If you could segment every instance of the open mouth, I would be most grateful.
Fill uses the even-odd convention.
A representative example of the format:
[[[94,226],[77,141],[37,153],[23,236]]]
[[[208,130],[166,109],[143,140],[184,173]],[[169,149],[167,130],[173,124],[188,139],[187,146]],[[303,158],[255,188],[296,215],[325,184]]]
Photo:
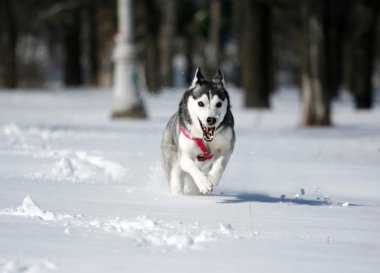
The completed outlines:
[[[199,121],[203,132],[203,139],[208,142],[212,141],[214,136],[215,127],[210,127],[203,125],[201,121]]]

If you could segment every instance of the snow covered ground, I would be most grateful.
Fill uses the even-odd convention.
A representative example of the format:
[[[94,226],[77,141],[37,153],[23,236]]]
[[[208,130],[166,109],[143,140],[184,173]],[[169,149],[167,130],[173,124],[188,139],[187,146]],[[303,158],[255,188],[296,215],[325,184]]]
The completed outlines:
[[[169,117],[177,108],[181,92],[171,90],[157,97],[145,96],[150,119],[142,121],[113,121],[109,119],[111,93],[104,90],[91,91],[85,90],[0,92],[0,272],[8,273],[23,272],[214,272],[332,272],[337,273],[380,272],[380,116],[379,99],[374,110],[367,112],[355,112],[348,94],[334,104],[334,128],[297,128],[299,109],[297,91],[285,88],[274,95],[272,111],[245,110],[241,107],[242,97],[238,91],[232,92],[233,112],[235,116],[237,141],[234,154],[218,188],[211,196],[170,196],[159,165],[159,147],[163,129]]]

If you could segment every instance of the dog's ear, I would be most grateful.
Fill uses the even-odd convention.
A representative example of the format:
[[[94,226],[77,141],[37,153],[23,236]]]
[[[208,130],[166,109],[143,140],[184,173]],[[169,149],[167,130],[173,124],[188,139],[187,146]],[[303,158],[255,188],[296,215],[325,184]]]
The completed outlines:
[[[190,89],[196,86],[196,84],[201,84],[205,79],[203,75],[202,74],[200,67],[197,67],[194,78],[193,79]]]
[[[221,68],[218,68],[217,72],[214,76],[212,80],[212,82],[216,83],[217,84],[223,84],[223,85],[225,84],[224,80],[224,76],[222,71]]]
[[[204,77],[201,71],[200,67],[197,67],[195,74],[195,78],[193,78],[198,80],[196,81],[203,81],[204,79]]]

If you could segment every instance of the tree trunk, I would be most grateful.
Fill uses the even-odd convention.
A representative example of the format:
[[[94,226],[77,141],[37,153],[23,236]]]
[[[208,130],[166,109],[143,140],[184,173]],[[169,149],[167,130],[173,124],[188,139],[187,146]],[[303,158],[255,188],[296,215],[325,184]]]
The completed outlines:
[[[243,27],[244,25],[242,21],[243,15],[242,1],[231,1],[232,9],[232,22],[233,20],[232,28],[234,33],[236,33],[236,40],[238,45],[242,45],[243,39]],[[241,48],[239,48],[237,57],[240,61],[235,64],[234,82],[238,87],[242,87],[242,63],[243,57],[242,46],[238,46]]]
[[[10,0],[3,0],[3,4],[4,8],[3,16],[5,17],[6,33],[6,42],[2,52],[0,53],[0,57],[2,54],[2,61],[4,69],[3,70],[3,82],[5,87],[10,88],[17,88],[17,67],[16,52],[17,38],[18,36],[14,8],[14,1]]]
[[[376,20],[379,9],[379,3],[375,0],[360,0],[355,3],[354,10],[354,29],[352,51],[351,89],[354,95],[356,108],[359,109],[371,109],[373,102],[373,89],[371,80],[374,63],[375,35],[376,27]]]
[[[117,1],[92,1],[96,2],[95,9],[95,14],[96,28],[94,29],[96,32],[96,47],[97,71],[97,79],[99,86],[112,86],[112,79],[113,81],[112,72],[113,65],[112,58],[112,54],[114,46],[114,37],[117,30],[115,17],[116,5]]]
[[[81,36],[81,43],[83,79],[83,83],[89,85],[95,86],[98,85],[98,70],[97,49],[97,33],[96,29],[97,27],[97,23],[95,19],[95,9],[94,5],[89,4],[82,9],[81,16],[81,30],[80,28]]]
[[[176,0],[166,0],[162,2],[162,8],[161,25],[159,42],[160,54],[160,68],[162,83],[165,86],[172,86],[172,61],[173,43],[175,31],[176,17]]]
[[[271,24],[271,13],[270,9],[265,2],[258,0],[244,0],[241,6],[243,10],[242,12],[243,30],[241,42],[241,48],[242,52],[241,56],[242,60],[242,85],[245,91],[245,107],[264,108],[270,108],[269,97],[271,89],[272,57]]]
[[[97,55],[98,48],[97,37],[97,28],[96,13],[96,9],[95,7],[90,5],[90,6],[87,11],[88,12],[89,28],[89,57],[88,55],[89,61],[89,83],[96,86],[99,84],[99,80],[98,76],[99,70],[99,65]]]
[[[331,124],[330,115],[330,98],[329,89],[327,85],[327,77],[325,45],[326,41],[325,24],[324,20],[326,0],[320,1],[309,0],[302,3],[302,20],[303,30],[302,65],[301,69],[303,113],[302,120],[302,125],[307,126],[327,126]]]
[[[133,44],[133,35],[132,4],[132,0],[117,0],[118,6],[117,5],[118,16],[118,34],[115,39],[116,44],[115,47],[113,59],[115,63],[114,76],[114,84],[112,112],[112,118],[146,118],[146,113],[143,101],[139,93],[138,76],[135,64],[135,52]]]
[[[207,71],[210,73],[214,73],[220,64],[220,41],[221,19],[221,0],[211,0],[210,5],[210,24],[209,39],[209,43],[208,52],[206,57],[208,61],[207,66]]]
[[[161,83],[160,82],[159,56],[158,39],[159,24],[158,15],[158,11],[156,7],[155,0],[144,0],[145,8],[144,20],[146,29],[145,35],[144,52],[145,50],[144,58],[145,74],[146,84],[149,92],[156,93],[160,90]]]
[[[346,15],[348,11],[348,6],[347,1],[343,0],[336,0],[332,1],[327,1],[325,7],[324,6],[326,39],[325,40],[326,68],[327,70],[326,77],[328,92],[331,96],[336,98],[338,95],[339,88],[342,82],[342,75],[343,67],[342,63],[343,45],[344,36],[346,28]]]
[[[82,77],[81,60],[81,52],[80,20],[80,16],[79,12],[75,11],[75,14],[70,15],[64,29],[63,39],[64,55],[64,84],[67,86],[76,86],[81,85],[83,81]]]

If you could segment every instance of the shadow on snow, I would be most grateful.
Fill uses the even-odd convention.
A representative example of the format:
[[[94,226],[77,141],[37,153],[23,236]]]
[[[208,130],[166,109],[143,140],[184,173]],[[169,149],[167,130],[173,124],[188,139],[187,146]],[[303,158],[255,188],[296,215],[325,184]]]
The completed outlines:
[[[238,193],[234,194],[216,194],[216,196],[223,197],[227,198],[217,203],[229,204],[240,203],[251,202],[274,203],[287,203],[299,205],[320,206],[325,206],[336,205],[340,206],[343,204],[337,203],[333,203],[327,200],[314,200],[297,198],[277,197],[270,196],[265,194],[257,193]],[[349,206],[361,206],[354,204],[349,204]]]

